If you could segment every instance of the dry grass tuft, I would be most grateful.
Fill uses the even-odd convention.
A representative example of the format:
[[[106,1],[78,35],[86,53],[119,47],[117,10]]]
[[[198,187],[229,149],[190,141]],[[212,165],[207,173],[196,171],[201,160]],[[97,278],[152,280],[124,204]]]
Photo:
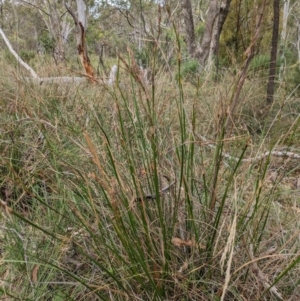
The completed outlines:
[[[22,80],[22,76],[5,67],[7,73],[0,77],[1,108],[0,155],[0,200],[2,225],[0,229],[1,282],[0,297],[10,300],[18,298],[25,300],[276,300],[296,300],[300,294],[298,277],[299,273],[299,160],[297,156],[274,158],[275,151],[298,153],[298,122],[285,117],[298,112],[297,100],[290,97],[288,106],[282,105],[286,99],[278,100],[266,118],[255,109],[261,98],[263,92],[260,82],[246,82],[240,105],[236,108],[233,126],[229,133],[224,129],[226,115],[234,79],[226,73],[220,82],[213,82],[208,78],[200,78],[198,87],[187,82],[173,82],[160,70],[156,76],[154,88],[142,83],[127,59],[122,59],[128,64],[121,68],[118,84],[111,89],[104,86],[84,85],[75,88],[57,85],[44,88],[34,87]],[[288,131],[275,131],[279,127],[284,127]]]

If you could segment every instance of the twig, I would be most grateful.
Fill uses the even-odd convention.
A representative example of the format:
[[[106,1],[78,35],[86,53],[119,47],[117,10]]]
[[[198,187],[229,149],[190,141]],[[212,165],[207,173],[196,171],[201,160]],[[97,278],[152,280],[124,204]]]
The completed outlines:
[[[134,200],[137,202],[141,202],[143,200],[154,200],[156,199],[156,195],[150,194],[146,195],[145,194],[144,198],[141,198],[139,197]],[[160,190],[159,194],[161,195],[165,194],[175,185],[176,181],[171,182],[168,186],[167,186]]]
[[[267,277],[259,268],[257,263],[254,259],[253,248],[253,244],[251,244],[249,249],[249,253],[251,260],[253,262],[253,266],[252,264],[251,269],[253,273],[264,287],[267,291],[268,290],[279,299],[282,300],[284,299],[276,287],[270,283]]]
[[[244,163],[252,163],[263,159],[270,156],[279,157],[288,157],[292,159],[300,159],[300,154],[288,151],[281,151],[274,150],[270,151],[267,151],[261,154],[254,157],[247,158],[243,159],[240,160],[240,158],[229,155],[228,153],[222,152],[222,156],[225,158],[236,161],[240,161]],[[215,145],[212,145],[214,144],[208,142],[208,139],[207,139],[203,136],[194,132],[194,136],[195,135],[197,139],[201,140],[206,143],[204,144],[210,148],[215,149]]]

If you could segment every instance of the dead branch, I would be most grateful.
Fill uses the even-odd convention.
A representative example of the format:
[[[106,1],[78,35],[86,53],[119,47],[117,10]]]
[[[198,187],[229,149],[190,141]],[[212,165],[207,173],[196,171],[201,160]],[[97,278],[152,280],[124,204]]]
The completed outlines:
[[[53,84],[53,83],[64,84],[68,83],[79,84],[87,81],[87,77],[55,77],[43,78],[39,77],[35,71],[26,63],[25,63],[15,51],[9,41],[2,29],[0,27],[0,33],[7,46],[10,51],[14,56],[19,64],[23,66],[26,70],[30,72],[31,76],[30,78],[26,78],[25,77],[26,81],[31,82],[38,85]],[[100,80],[93,78],[95,82],[105,84],[109,86],[113,86],[114,83],[116,78],[116,75],[118,68],[115,64],[111,70],[109,79],[107,80]],[[90,75],[87,75],[89,79],[90,79]]]
[[[39,78],[35,71],[19,57],[19,56],[14,50],[9,41],[4,33],[0,27],[0,33],[2,37],[10,51],[14,56],[18,62],[20,64],[28,71],[29,71],[31,75],[34,79],[38,79]]]

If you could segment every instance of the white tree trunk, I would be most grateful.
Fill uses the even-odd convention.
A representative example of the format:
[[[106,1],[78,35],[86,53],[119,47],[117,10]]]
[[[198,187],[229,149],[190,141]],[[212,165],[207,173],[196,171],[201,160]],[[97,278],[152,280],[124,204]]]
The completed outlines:
[[[77,35],[77,48],[79,57],[81,61],[81,63],[84,68],[86,74],[90,79],[92,82],[96,82],[95,73],[92,65],[91,65],[87,50],[86,39],[87,22],[86,15],[86,8],[85,4],[83,0],[76,0],[77,6],[77,15],[73,12],[71,8],[65,4],[65,6],[68,11],[72,17],[76,26],[77,30],[76,37]]]
[[[285,67],[285,51],[287,36],[287,27],[288,19],[290,12],[290,0],[284,0],[283,15],[282,21],[281,38],[281,58],[280,56],[281,63],[279,73],[279,79],[280,81],[283,80]]]
[[[73,28],[73,26],[71,26],[70,22],[69,22],[65,19],[62,24],[62,28],[61,33],[63,40],[64,45],[68,40],[69,35]]]
[[[78,21],[81,22],[81,23],[85,30],[87,29],[87,25],[86,10],[86,6],[83,0],[76,0],[77,5],[77,9]]]

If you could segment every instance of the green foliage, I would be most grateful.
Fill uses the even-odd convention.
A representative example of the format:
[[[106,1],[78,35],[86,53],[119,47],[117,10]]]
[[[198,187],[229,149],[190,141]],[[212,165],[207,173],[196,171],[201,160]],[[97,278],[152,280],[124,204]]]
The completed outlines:
[[[205,23],[203,22],[199,22],[196,27],[195,30],[196,35],[199,37],[201,37],[204,31],[205,27]]]
[[[31,60],[35,58],[36,53],[34,51],[28,50],[21,50],[19,56],[20,54],[21,59],[25,61],[25,62],[29,62]]]
[[[287,71],[286,82],[287,91],[293,95],[299,97],[300,95],[300,67],[299,62],[289,67]]]
[[[292,93],[293,96],[299,96],[299,87],[300,81],[299,82],[300,71],[300,66],[298,61],[298,57],[296,52],[289,48],[286,48],[284,52],[284,56],[279,57],[280,61],[280,65],[281,63],[283,67],[282,74],[283,78],[283,82],[285,83],[286,90],[288,93]]]
[[[88,45],[92,45],[102,40],[105,36],[105,32],[103,32],[101,26],[99,26],[99,21],[98,19],[94,19],[87,25],[89,26],[88,29],[86,38],[87,40]]]
[[[269,69],[270,61],[270,56],[268,55],[256,55],[252,60],[249,67],[250,72],[264,71]]]
[[[143,47],[140,51],[136,50],[135,52],[135,56],[136,60],[139,64],[141,66],[144,68],[148,68],[151,61],[151,54],[152,54],[150,49],[149,48],[151,47]]]
[[[182,78],[183,78],[190,81],[195,82],[197,77],[197,73],[199,72],[199,68],[200,66],[198,61],[193,59],[188,59],[190,60],[187,60],[182,64],[180,73]],[[177,79],[179,78],[179,74],[177,73],[176,77]]]
[[[38,37],[38,41],[44,49],[46,53],[52,53],[54,48],[55,48],[55,39],[49,35],[50,34],[46,31],[42,31],[44,32]]]
[[[259,10],[262,4],[262,1],[253,1],[233,0],[231,3],[231,8],[223,28],[220,39],[219,54],[220,58],[225,58],[231,65],[234,64],[243,62],[243,54],[250,44],[252,39],[255,34],[255,30],[257,15],[259,14]],[[255,51],[256,53],[264,55],[269,55],[271,34],[272,27],[270,26],[272,14],[269,11],[271,6],[266,5],[264,15],[266,16],[263,20],[260,31],[262,34]]]
[[[184,77],[191,74],[195,74],[199,69],[199,62],[196,60],[190,59],[192,60],[188,60],[182,64],[182,76]]]

